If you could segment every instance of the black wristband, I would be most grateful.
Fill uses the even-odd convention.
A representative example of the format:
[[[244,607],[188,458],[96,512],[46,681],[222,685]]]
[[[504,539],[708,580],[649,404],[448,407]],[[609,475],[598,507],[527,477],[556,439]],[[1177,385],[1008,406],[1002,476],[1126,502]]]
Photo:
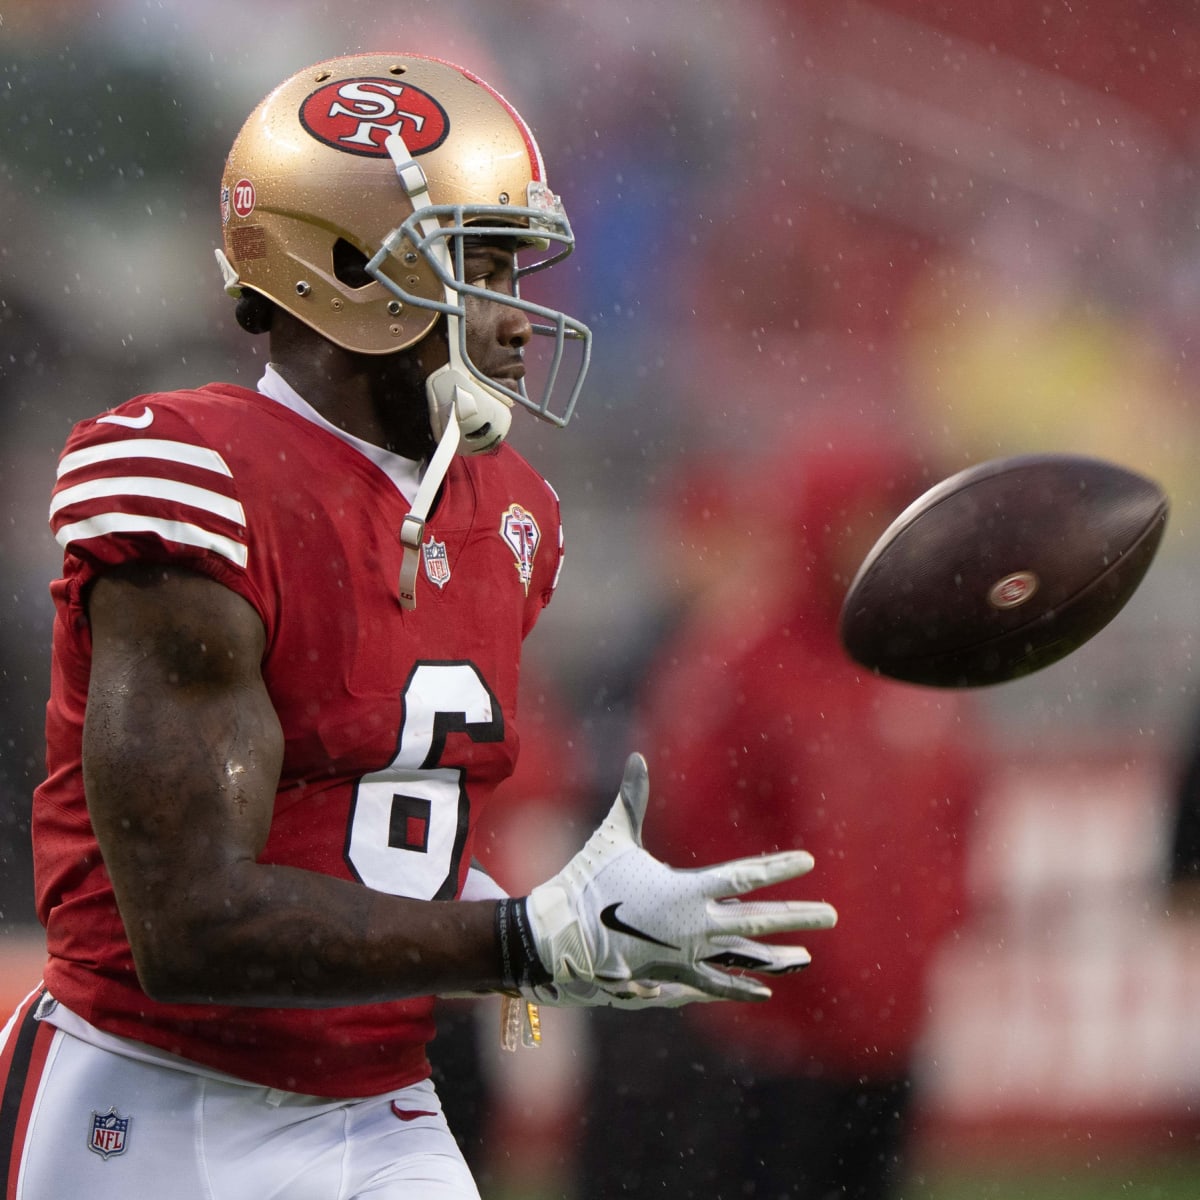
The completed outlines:
[[[504,989],[514,991],[549,983],[552,977],[538,955],[528,916],[525,897],[501,899],[496,905],[496,927],[501,956],[501,976]]]

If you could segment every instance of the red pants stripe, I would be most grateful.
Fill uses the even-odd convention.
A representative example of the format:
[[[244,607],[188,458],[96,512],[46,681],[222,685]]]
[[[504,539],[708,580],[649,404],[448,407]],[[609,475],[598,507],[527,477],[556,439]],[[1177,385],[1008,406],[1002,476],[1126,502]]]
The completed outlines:
[[[0,1051],[0,1077],[3,1081],[3,1092],[0,1096],[0,1180],[4,1182],[4,1200],[14,1200],[28,1120],[51,1042],[56,1032],[54,1028],[35,1020],[33,1014],[44,993],[40,988],[27,998],[19,1008],[7,1041]]]

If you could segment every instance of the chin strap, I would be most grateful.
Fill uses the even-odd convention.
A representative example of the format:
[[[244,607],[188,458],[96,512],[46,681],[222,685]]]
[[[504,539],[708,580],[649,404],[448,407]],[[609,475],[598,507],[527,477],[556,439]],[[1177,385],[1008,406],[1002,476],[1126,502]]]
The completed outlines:
[[[241,298],[243,291],[238,273],[222,250],[218,248],[213,251],[222,275],[223,287],[226,294],[234,298]]]
[[[444,431],[422,478],[410,510],[403,520],[400,531],[403,554],[399,584],[399,602],[404,609],[413,610],[416,606],[415,589],[427,516],[461,441],[457,417],[452,407],[446,419]]]
[[[410,510],[401,526],[400,539],[404,548],[399,587],[400,604],[409,611],[416,608],[415,591],[427,516],[455,453],[477,454],[495,447],[506,437],[511,421],[511,401],[474,377],[464,360],[465,331],[452,288],[443,285],[449,362],[427,376],[426,395],[432,430],[438,442]],[[455,273],[445,241],[438,235],[442,225],[432,211],[426,176],[412,156],[399,133],[393,132],[384,143],[414,213],[423,213],[417,224],[426,243],[425,253],[438,262],[446,279]],[[394,253],[399,247],[399,231],[393,231],[383,243]]]

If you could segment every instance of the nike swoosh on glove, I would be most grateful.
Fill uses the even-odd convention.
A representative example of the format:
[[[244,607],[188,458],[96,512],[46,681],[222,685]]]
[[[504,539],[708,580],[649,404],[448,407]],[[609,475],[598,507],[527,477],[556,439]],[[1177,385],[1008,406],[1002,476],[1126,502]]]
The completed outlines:
[[[533,889],[515,916],[536,950],[540,977],[525,980],[538,988],[596,988],[597,994],[634,1000],[641,986],[669,988],[677,1004],[694,999],[767,999],[771,988],[745,971],[777,976],[802,969],[811,959],[803,947],[773,945],[756,939],[773,934],[831,928],[836,922],[836,910],[824,902],[739,900],[744,893],[806,874],[815,865],[811,854],[796,850],[736,860],[700,869],[675,869],[653,857],[642,846],[642,827],[649,799],[648,770],[640,753],[628,758],[619,794],[609,814],[586,844],[557,876]]]
[[[627,984],[602,986],[594,981],[576,980],[562,984],[544,983],[539,986],[528,984],[518,989],[523,998],[548,1007],[612,1007],[633,1010],[651,1007],[676,1007],[695,1001],[710,1000],[714,998],[681,984],[654,984],[642,981],[631,981]],[[508,893],[481,867],[473,863],[469,866],[460,899],[465,900],[508,900]],[[445,998],[469,996],[477,997],[480,993],[448,993]]]

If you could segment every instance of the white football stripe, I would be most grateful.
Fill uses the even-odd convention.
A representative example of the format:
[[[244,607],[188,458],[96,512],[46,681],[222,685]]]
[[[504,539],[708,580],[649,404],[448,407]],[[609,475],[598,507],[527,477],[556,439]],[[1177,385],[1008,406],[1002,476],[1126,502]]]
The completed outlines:
[[[135,514],[110,512],[62,527],[56,534],[56,541],[65,549],[72,543],[115,533],[154,533],[167,540],[211,550],[239,566],[245,567],[248,556],[248,546],[233,539],[219,535],[196,525]]]
[[[233,498],[196,486],[167,479],[137,476],[121,476],[100,478],[63,489],[55,494],[50,509],[51,517],[62,508],[75,502],[110,496],[136,496],[172,501],[209,512],[244,526],[246,522],[243,506]]]
[[[57,479],[77,470],[102,462],[125,458],[152,458],[213,471],[232,478],[232,473],[222,457],[213,450],[190,443],[163,439],[134,438],[108,442],[69,453],[60,460],[57,473]]]

